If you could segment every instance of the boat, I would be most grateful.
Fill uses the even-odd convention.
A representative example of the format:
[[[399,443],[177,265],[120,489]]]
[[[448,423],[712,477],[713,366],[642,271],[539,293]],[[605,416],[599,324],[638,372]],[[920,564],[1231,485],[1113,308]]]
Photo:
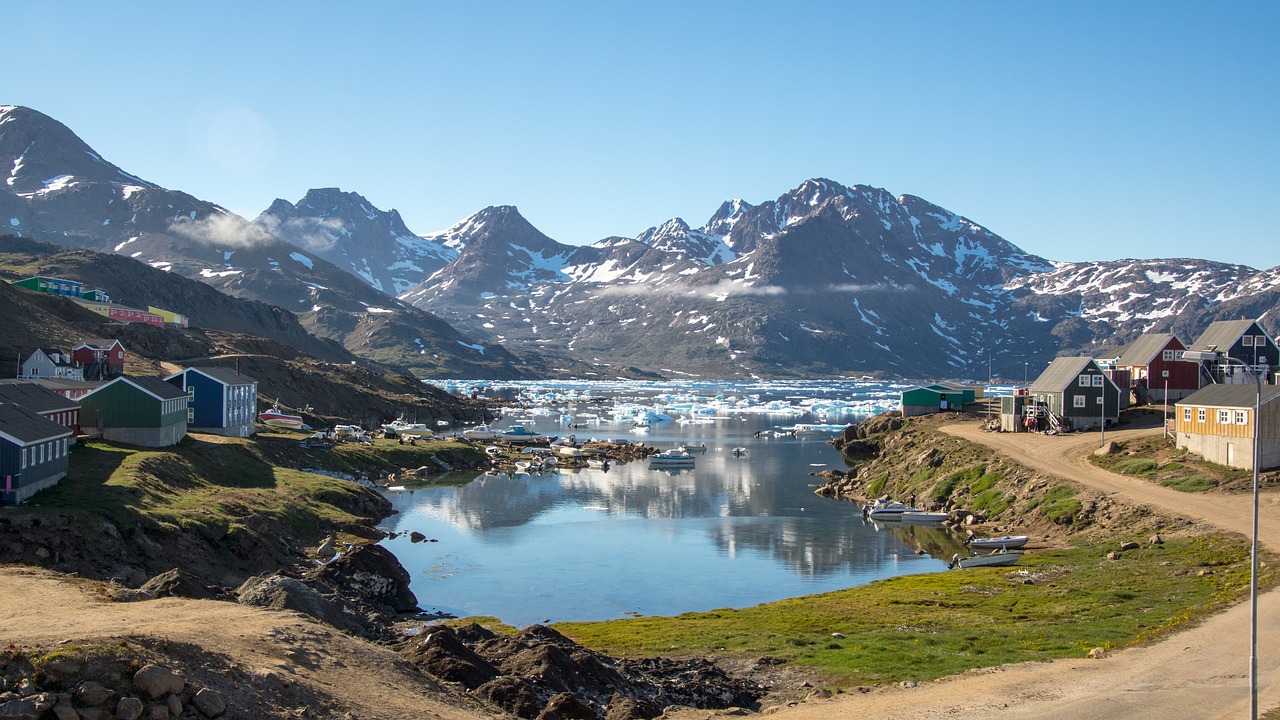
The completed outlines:
[[[545,437],[536,432],[527,429],[522,425],[512,425],[501,432],[499,439],[505,442],[513,443],[530,442],[536,441]]]
[[[462,436],[470,440],[495,440],[499,439],[501,435],[501,431],[491,427],[487,424],[481,424],[463,431]]]
[[[692,468],[695,464],[695,460],[692,454],[678,448],[665,451],[649,457],[649,461],[650,467],[683,467]]]
[[[577,457],[582,456],[585,454],[582,448],[579,448],[565,445],[557,448],[557,451],[560,455],[568,457]]]
[[[707,447],[705,443],[691,444],[686,443],[678,448],[689,453],[707,453]]]
[[[903,514],[909,512],[922,512],[919,508],[911,507],[903,503],[895,501],[885,502],[878,501],[873,505],[868,507],[864,507],[864,512],[870,519],[883,521],[886,520],[900,520]]]
[[[293,414],[285,412],[278,407],[278,405],[274,405],[259,414],[259,420],[267,425],[279,427],[301,429],[304,423],[303,418],[299,415]]]
[[[990,554],[962,557],[958,554],[954,555],[948,566],[950,568],[993,567],[1014,565],[1020,560],[1024,553],[1020,551],[1007,552],[1002,550],[998,550]]]
[[[903,523],[924,524],[941,524],[949,519],[949,513],[941,512],[909,511],[901,513],[900,519]]]
[[[970,548],[985,549],[1014,549],[1023,547],[1029,540],[1029,536],[1025,535],[1018,535],[1016,536],[1006,535],[999,537],[983,538],[971,537],[966,542]]]
[[[412,423],[402,420],[401,418],[381,426],[385,435],[390,437],[401,436],[405,436],[428,437],[434,435],[434,431],[423,423]]]

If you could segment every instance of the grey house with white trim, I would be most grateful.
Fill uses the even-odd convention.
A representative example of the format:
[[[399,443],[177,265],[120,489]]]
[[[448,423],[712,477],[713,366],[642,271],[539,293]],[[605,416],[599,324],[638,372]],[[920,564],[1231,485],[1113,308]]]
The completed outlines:
[[[68,448],[71,430],[19,405],[0,403],[0,504],[14,504],[22,502],[41,490],[53,486],[68,474]]]

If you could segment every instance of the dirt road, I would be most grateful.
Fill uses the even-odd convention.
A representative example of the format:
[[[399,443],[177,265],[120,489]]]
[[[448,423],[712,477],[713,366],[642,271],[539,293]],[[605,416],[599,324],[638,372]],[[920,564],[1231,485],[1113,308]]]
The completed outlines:
[[[865,694],[846,694],[785,709],[774,716],[788,720],[829,720],[835,718],[892,717],[898,720],[957,718],[984,720],[1107,718],[1248,718],[1249,603],[1242,603],[1186,631],[1149,646],[1125,650],[1101,660],[1067,660],[1009,666],[965,674],[912,688],[893,688]],[[1086,456],[1100,445],[1099,435],[1048,436],[983,432],[975,423],[944,428],[949,433],[990,447],[1027,466],[1076,481],[1102,492],[1123,495],[1126,499],[1162,508],[1167,512],[1248,535],[1252,527],[1252,495],[1212,495],[1183,493],[1102,470],[1089,463]],[[1263,712],[1280,704],[1280,592],[1271,592],[1259,597],[1259,706]],[[1280,502],[1274,492],[1263,495],[1260,540],[1273,548],[1280,547]],[[1111,441],[1161,431],[1157,428],[1107,433]],[[680,718],[707,717],[707,713],[679,715]]]

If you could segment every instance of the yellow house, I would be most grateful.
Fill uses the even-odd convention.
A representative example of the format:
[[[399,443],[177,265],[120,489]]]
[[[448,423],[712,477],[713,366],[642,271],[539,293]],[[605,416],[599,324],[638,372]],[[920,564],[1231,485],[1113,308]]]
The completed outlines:
[[[1210,462],[1248,470],[1253,469],[1253,447],[1255,405],[1258,401],[1257,384],[1216,384],[1208,386],[1177,402],[1175,413],[1176,446],[1200,455]],[[1261,422],[1259,426],[1259,442],[1260,470],[1280,466],[1280,404],[1274,401],[1280,397],[1280,386],[1263,384],[1261,398]]]
[[[184,328],[188,327],[188,319],[185,315],[149,305],[148,312],[163,317],[166,324],[173,325]]]

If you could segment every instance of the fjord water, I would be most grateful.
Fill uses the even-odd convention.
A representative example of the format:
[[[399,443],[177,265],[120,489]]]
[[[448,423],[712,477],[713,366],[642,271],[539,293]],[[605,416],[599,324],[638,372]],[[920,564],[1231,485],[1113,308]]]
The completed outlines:
[[[775,436],[775,428],[831,420],[805,413],[733,412],[722,409],[696,423],[667,422],[639,432],[625,423],[604,422],[567,430],[559,414],[525,417],[518,421],[541,432],[642,442],[663,449],[687,443],[706,443],[694,469],[651,469],[642,461],[614,465],[607,469],[562,470],[538,474],[472,474],[457,477],[458,485],[388,493],[397,512],[380,526],[390,532],[420,531],[433,541],[412,544],[404,534],[384,542],[412,575],[412,587],[424,609],[460,616],[489,615],[518,626],[547,621],[596,620],[748,606],[789,597],[844,588],[895,575],[943,570],[958,541],[940,528],[880,525],[864,520],[856,503],[821,498],[812,492],[821,479],[810,474],[828,468],[845,469],[840,455],[826,441],[830,436]]]

